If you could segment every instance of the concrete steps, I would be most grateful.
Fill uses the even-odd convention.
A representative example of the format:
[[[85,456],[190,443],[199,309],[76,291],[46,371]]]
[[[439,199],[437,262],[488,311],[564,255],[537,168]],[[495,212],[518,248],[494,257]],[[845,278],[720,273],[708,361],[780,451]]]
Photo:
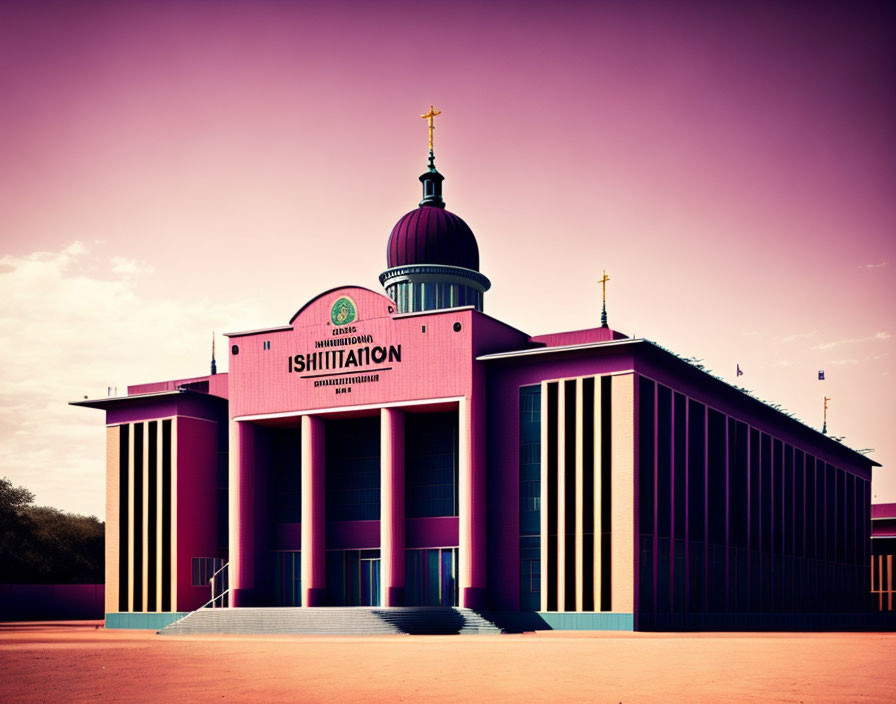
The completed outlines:
[[[498,634],[503,631],[473,610],[448,607],[331,607],[309,608],[275,607],[200,609],[158,631],[163,635],[220,634],[315,634],[338,635],[438,634]]]

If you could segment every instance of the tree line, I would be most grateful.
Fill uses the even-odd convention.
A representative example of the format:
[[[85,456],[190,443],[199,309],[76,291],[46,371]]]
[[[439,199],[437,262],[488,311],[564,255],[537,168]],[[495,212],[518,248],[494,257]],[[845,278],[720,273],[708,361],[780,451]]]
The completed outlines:
[[[54,508],[34,505],[34,496],[27,488],[14,486],[7,477],[0,479],[0,583],[25,584],[98,584],[104,582],[104,539],[105,525],[95,517],[67,513]]]

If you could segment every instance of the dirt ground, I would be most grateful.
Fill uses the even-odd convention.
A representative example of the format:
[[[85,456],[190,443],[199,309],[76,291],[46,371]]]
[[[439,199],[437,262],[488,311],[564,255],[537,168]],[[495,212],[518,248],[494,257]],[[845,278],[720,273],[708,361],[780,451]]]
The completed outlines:
[[[482,702],[715,702],[896,702],[896,634],[738,634],[546,633],[493,636],[388,636],[366,637],[304,636],[245,636],[161,637],[150,631],[104,630],[100,622],[0,624],[0,702],[100,701],[105,702]]]

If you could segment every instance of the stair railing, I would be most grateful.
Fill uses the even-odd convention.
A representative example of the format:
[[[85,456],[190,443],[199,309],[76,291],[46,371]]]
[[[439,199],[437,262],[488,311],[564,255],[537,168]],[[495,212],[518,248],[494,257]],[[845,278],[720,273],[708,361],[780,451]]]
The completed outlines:
[[[229,606],[229,563],[225,563],[220,569],[213,573],[209,580],[211,599],[200,608],[225,608]]]

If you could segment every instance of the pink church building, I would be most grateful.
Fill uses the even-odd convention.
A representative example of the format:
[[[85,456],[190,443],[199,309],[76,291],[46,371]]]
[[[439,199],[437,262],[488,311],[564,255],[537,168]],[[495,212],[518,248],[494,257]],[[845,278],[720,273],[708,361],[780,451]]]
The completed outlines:
[[[533,336],[483,312],[490,280],[481,272],[476,238],[467,223],[444,208],[441,176],[430,153],[420,205],[399,219],[388,239],[384,293],[348,285],[315,295],[280,327],[229,333],[229,372],[191,378],[131,386],[126,396],[76,402],[106,412],[107,476],[106,618],[108,626],[226,631],[237,626],[265,630],[273,623],[320,623],[377,612],[383,618],[419,607],[442,607],[470,620],[474,613],[506,628],[618,629],[812,627],[869,611],[870,484],[873,461],[694,366],[649,340],[632,338],[608,327],[605,308],[600,327]]]

